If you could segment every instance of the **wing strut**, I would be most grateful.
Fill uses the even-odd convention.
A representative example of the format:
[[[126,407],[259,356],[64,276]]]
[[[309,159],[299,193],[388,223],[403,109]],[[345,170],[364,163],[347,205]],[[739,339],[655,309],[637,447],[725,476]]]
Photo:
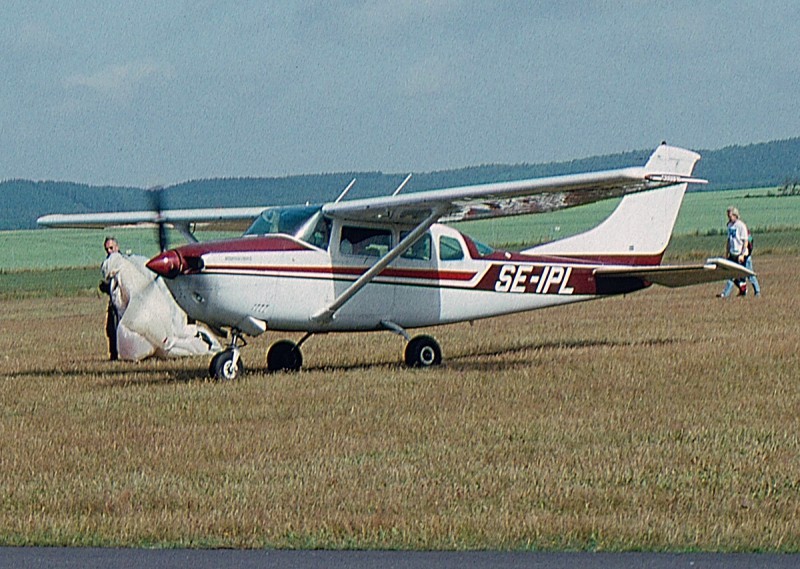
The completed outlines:
[[[174,223],[173,226],[186,238],[189,243],[197,243],[198,239],[195,237],[193,229],[191,224],[187,222],[185,223]]]
[[[357,180],[354,177],[349,184],[346,187],[340,194],[333,203],[339,203],[347,194],[351,189]]]
[[[408,249],[426,231],[443,215],[445,209],[440,207],[433,210],[432,213],[385,255],[380,259],[345,290],[326,308],[312,316],[312,320],[318,322],[328,322],[333,319],[336,312],[358,292],[371,281],[393,261]]]
[[[394,196],[398,195],[409,181],[411,179],[412,175],[410,172],[407,176],[401,183],[393,193],[392,196]]]

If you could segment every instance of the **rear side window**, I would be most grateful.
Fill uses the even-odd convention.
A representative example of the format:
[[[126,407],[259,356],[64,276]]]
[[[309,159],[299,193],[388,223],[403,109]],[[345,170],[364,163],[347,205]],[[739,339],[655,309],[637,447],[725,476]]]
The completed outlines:
[[[439,256],[441,261],[451,261],[464,259],[464,252],[461,243],[455,238],[445,236],[441,236],[439,242]]]
[[[431,257],[432,242],[430,234],[426,233],[421,237],[407,250],[400,256],[404,258],[419,260],[430,261]],[[401,238],[405,238],[408,232],[404,232],[401,236]]]

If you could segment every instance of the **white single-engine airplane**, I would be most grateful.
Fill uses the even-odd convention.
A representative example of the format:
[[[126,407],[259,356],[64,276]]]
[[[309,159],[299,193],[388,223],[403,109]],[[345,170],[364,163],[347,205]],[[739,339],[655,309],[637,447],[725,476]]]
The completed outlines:
[[[162,277],[178,304],[194,319],[227,336],[230,331],[227,347],[212,358],[210,372],[214,378],[233,380],[244,371],[240,351],[246,336],[257,336],[268,330],[306,333],[298,343],[282,339],[268,348],[268,370],[299,370],[302,365],[301,345],[312,335],[332,332],[388,330],[406,337],[405,364],[422,367],[439,365],[443,356],[439,345],[430,335],[409,336],[408,329],[479,319],[628,293],[656,284],[675,287],[751,275],[746,268],[721,258],[694,265],[666,266],[661,264],[688,183],[706,183],[691,176],[699,154],[662,143],[643,167],[436,190],[355,200],[338,200],[324,205],[258,208],[177,210],[43,216],[37,223],[51,227],[103,227],[144,223],[166,224],[180,229],[191,238],[188,224],[200,222],[223,223],[253,221],[242,238],[189,244],[163,251],[146,265]],[[495,251],[442,223],[456,221],[545,212],[625,196],[606,220],[587,232],[518,252]]]

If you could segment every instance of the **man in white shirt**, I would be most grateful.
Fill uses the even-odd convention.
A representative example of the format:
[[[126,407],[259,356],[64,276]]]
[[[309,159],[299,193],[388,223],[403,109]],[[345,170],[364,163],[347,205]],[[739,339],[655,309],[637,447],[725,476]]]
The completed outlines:
[[[748,256],[748,229],[740,217],[739,210],[732,206],[727,208],[727,215],[728,219],[727,230],[727,258],[744,266]],[[735,284],[738,287],[742,296],[746,295],[746,281],[742,279],[738,279],[735,281],[731,280],[727,281],[724,290],[718,296],[722,298],[728,298]]]
[[[728,258],[743,265],[748,252],[748,229],[740,217],[737,207],[729,207],[727,210],[728,222],[727,226],[728,232]]]

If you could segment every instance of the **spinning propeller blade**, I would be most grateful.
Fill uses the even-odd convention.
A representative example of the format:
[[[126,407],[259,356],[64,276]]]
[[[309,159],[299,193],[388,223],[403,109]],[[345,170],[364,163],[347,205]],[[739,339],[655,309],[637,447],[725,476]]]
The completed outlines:
[[[159,250],[162,252],[168,249],[169,247],[167,228],[162,215],[163,209],[163,197],[164,187],[157,187],[150,190],[151,194],[151,209],[156,213],[155,222],[157,225],[157,237],[159,245]]]

